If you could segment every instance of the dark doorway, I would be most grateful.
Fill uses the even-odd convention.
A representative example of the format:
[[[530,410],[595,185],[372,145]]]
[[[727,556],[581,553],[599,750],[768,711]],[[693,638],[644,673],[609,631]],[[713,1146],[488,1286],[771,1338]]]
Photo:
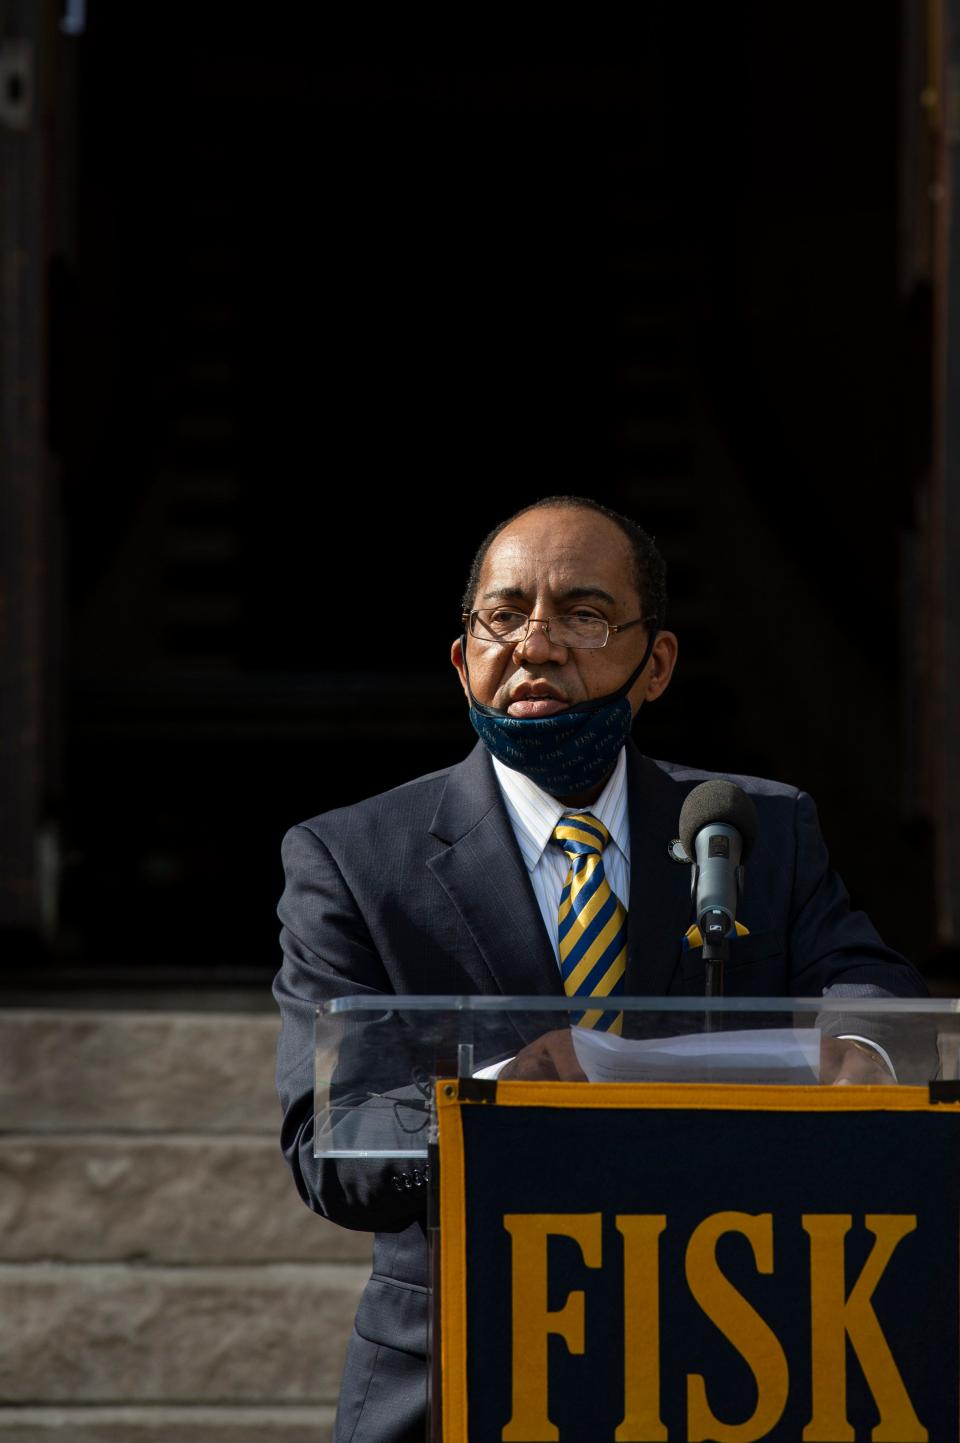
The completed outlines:
[[[262,981],[275,969],[279,836],[292,822],[460,759],[473,740],[447,658],[468,561],[483,532],[507,513],[547,492],[587,493],[635,516],[663,543],[683,664],[675,686],[635,733],[650,754],[790,780],[817,795],[839,868],[890,940],[922,962],[932,945],[924,831],[903,799],[902,552],[924,456],[924,297],[904,296],[898,274],[898,7],[864,2],[832,11],[827,35],[784,6],[699,20],[695,37],[674,6],[645,7],[642,29],[614,62],[371,58],[362,46],[338,47],[306,16],[206,28],[196,6],[168,5],[147,30],[140,7],[94,4],[76,52],[74,244],[58,259],[53,419],[64,470],[66,636],[63,779],[50,803],[60,822],[60,916],[50,954],[66,971]],[[902,386],[903,347],[920,360]]]

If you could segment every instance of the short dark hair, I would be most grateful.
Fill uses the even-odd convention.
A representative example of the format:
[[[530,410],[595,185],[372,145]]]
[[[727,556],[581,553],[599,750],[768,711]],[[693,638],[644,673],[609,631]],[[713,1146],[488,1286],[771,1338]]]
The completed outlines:
[[[667,601],[666,578],[666,564],[652,537],[631,519],[590,498],[572,495],[557,495],[543,498],[522,508],[492,529],[481,543],[472,561],[463,598],[464,613],[472,610],[483,565],[490,546],[500,533],[520,517],[534,510],[553,508],[572,508],[594,511],[615,523],[627,539],[632,550],[636,583],[646,619],[655,619],[660,627],[664,623]]]

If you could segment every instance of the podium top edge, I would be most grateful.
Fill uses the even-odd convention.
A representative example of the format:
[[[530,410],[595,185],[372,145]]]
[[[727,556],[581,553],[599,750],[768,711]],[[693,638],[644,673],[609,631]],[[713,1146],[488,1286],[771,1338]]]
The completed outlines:
[[[663,997],[621,996],[606,1003],[600,998],[590,998],[591,1009],[654,1013],[781,1013],[824,1013],[895,1016],[922,1015],[947,1018],[960,1015],[960,998],[861,996],[843,994],[823,997],[708,997],[689,996]],[[337,997],[325,1001],[315,1010],[318,1017],[377,1012],[462,1013],[566,1013],[582,1010],[584,1000],[553,995],[546,996],[369,994]]]

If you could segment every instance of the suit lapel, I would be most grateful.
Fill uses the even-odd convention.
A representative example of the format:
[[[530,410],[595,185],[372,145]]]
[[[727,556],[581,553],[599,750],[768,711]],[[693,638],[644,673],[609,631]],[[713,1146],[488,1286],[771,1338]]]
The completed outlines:
[[[461,915],[489,970],[495,990],[508,995],[564,995],[556,961],[486,750],[479,743],[469,757],[452,771],[430,828],[432,835],[450,844],[427,863]]]
[[[427,863],[460,913],[490,973],[493,990],[509,996],[563,996],[563,990],[556,961],[486,750],[479,743],[465,761],[451,772],[429,831],[448,846]],[[631,841],[631,866],[626,993],[637,996],[667,996],[680,959],[681,940],[691,920],[690,869],[669,859],[668,844],[675,837],[685,789],[627,742],[628,801]]]
[[[679,813],[685,793],[654,763],[641,755],[634,745],[628,741],[627,752],[631,861],[630,902],[628,913],[628,958],[625,993],[638,996],[668,995],[679,962],[681,940],[690,923],[692,913],[690,897],[691,869],[669,859],[668,843],[677,836]]]

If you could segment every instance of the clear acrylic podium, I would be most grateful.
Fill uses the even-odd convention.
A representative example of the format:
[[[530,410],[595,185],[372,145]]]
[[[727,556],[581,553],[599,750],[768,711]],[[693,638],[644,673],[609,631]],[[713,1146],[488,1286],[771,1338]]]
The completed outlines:
[[[314,1152],[318,1158],[426,1159],[431,1133],[433,1087],[437,1078],[479,1079],[543,1035],[569,1026],[582,1009],[569,999],[556,997],[450,996],[345,997],[333,999],[318,1010],[316,1023]],[[820,1082],[820,1072],[804,1074],[799,1052],[791,1053],[795,1070],[772,1067],[777,1044],[790,1039],[853,1037],[882,1048],[893,1066],[890,1085],[957,1079],[960,1054],[960,1000],[833,997],[814,999],[631,997],[597,1005],[596,1012],[622,1014],[622,1036],[611,1038],[611,1065],[621,1064],[616,1079],[641,1083],[658,1080],[725,1083]],[[638,1048],[636,1076],[630,1074],[630,1048],[633,1043],[649,1043],[649,1053]]]
[[[835,1082],[851,1043],[870,1060],[875,1089],[906,1087],[933,1103],[960,1103],[960,1001],[863,997],[837,990],[834,995],[813,999],[663,997],[618,999],[595,1006],[602,1026],[589,1029],[570,1025],[582,1016],[582,1006],[562,997],[445,996],[350,996],[333,999],[319,1008],[316,1021],[314,1153],[325,1165],[336,1169],[339,1161],[397,1170],[399,1177],[423,1179],[434,1286],[430,1318],[430,1439],[442,1439],[440,1353],[437,1093],[494,1103],[499,1089],[512,1086],[498,1071],[548,1033],[567,1035],[577,1085],[635,1088],[637,1098],[663,1083],[737,1089],[775,1085],[818,1088]],[[556,1085],[570,1090],[569,1076]],[[550,1085],[550,1075],[535,1078]]]

